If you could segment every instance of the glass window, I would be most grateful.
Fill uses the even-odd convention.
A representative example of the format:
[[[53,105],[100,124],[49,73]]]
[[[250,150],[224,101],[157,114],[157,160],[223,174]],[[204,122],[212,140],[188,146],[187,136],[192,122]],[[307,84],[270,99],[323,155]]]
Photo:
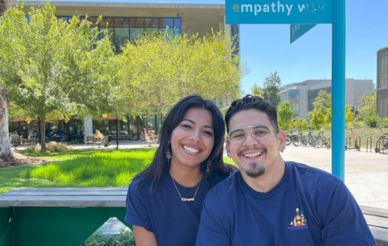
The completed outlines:
[[[163,32],[165,36],[173,36],[174,34],[174,29],[172,28],[167,27],[164,29],[160,31]]]
[[[175,27],[174,30],[174,35],[181,35],[181,28],[179,28]]]
[[[122,47],[129,39],[129,28],[115,28],[115,35],[114,40],[116,47]]]
[[[104,19],[100,22],[99,26],[102,28],[114,28],[114,18],[102,18]]]
[[[115,28],[128,28],[130,26],[130,22],[129,18],[115,18]]]
[[[166,28],[167,27],[171,29],[173,28],[174,24],[174,19],[172,18],[162,18],[161,25],[160,27],[162,28]]]
[[[144,18],[136,17],[134,18],[133,19],[133,26],[130,27],[140,28],[144,28]]]
[[[130,28],[130,40],[133,41],[135,40],[144,33],[144,28]]]
[[[147,18],[143,19],[145,20],[145,28],[158,28],[159,26],[159,18]]]
[[[181,28],[181,18],[174,18],[174,27]]]
[[[99,26],[101,30],[106,30],[110,36],[110,39],[113,43],[114,41],[114,19],[112,18],[105,18],[100,22]]]

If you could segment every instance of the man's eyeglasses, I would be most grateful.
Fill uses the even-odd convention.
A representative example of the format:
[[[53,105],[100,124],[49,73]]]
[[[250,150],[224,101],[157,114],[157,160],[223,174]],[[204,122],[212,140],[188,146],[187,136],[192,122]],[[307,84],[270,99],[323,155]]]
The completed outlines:
[[[246,128],[242,129],[235,129],[230,131],[227,135],[228,140],[232,142],[241,142],[247,139],[248,134],[250,134],[256,139],[260,139],[265,137],[269,135],[269,134],[274,131],[266,126],[260,125],[256,125],[258,126],[250,126]]]

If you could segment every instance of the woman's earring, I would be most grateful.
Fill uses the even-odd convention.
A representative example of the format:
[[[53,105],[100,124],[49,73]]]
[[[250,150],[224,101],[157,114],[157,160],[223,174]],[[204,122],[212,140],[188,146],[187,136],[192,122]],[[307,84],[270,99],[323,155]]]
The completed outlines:
[[[169,142],[167,148],[167,149],[165,153],[166,154],[166,158],[167,158],[169,162],[172,157],[170,147],[171,146]]]
[[[211,162],[212,161],[208,160],[206,166],[206,172],[209,173],[211,168]]]

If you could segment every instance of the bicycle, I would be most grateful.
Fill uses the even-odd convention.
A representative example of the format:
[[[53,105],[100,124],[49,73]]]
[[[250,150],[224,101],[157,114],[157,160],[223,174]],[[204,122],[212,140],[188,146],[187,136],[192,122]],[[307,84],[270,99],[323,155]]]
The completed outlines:
[[[378,139],[376,142],[375,152],[377,153],[381,153],[385,154],[385,150],[388,150],[388,133],[386,132],[384,132],[383,127],[380,127],[380,132],[381,130],[382,134]]]
[[[349,129],[351,133],[351,137],[346,138],[345,150],[352,149],[357,149],[355,150],[360,151],[361,145],[361,138],[357,136],[353,130],[353,128],[349,128]],[[354,145],[352,148],[351,145],[353,139]]]
[[[330,138],[325,137],[323,131],[320,131],[317,136],[317,142],[319,142],[319,146],[322,147],[327,147],[325,148],[330,149],[331,145],[330,142]]]

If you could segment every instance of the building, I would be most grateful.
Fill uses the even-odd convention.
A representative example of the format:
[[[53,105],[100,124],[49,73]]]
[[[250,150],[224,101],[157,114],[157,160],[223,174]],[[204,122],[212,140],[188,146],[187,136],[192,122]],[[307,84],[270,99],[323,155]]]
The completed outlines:
[[[377,96],[376,100],[377,112],[380,117],[388,117],[388,47],[386,47],[379,50],[378,49],[377,56]]]
[[[203,35],[212,31],[222,31],[234,36],[238,37],[239,32],[238,25],[229,25],[225,24],[225,6],[222,4],[183,4],[161,3],[131,3],[130,1],[120,0],[103,1],[101,0],[51,0],[50,3],[56,7],[56,15],[63,18],[69,18],[74,15],[87,16],[94,21],[99,15],[103,16],[103,20],[100,24],[100,26],[109,28],[107,29],[112,32],[112,40],[117,46],[128,40],[134,40],[140,34],[148,32],[154,32],[167,29],[169,33],[178,34],[196,34]],[[22,2],[26,10],[42,3],[42,0],[23,0]],[[16,5],[18,0],[5,0],[6,6]],[[235,44],[237,49],[239,43],[237,37]]]
[[[307,80],[302,82],[289,84],[282,87],[280,90],[279,94],[282,100],[286,100],[290,101],[291,106],[295,113],[295,117],[302,117],[306,118],[308,116],[308,112],[312,111],[313,107],[313,101],[318,95],[321,90],[331,93],[331,80]],[[346,94],[345,103],[355,107],[359,104],[361,97],[367,92],[372,91],[374,87],[372,80],[362,80],[346,79]]]
[[[207,33],[220,31],[235,37],[234,44],[237,53],[239,48],[239,32],[238,25],[229,25],[225,24],[225,4],[189,4],[155,3],[134,3],[130,1],[122,0],[112,0],[108,1],[98,0],[51,0],[50,4],[56,7],[56,15],[61,18],[68,19],[75,15],[83,17],[87,16],[91,21],[96,20],[99,16],[103,16],[103,20],[100,22],[99,27],[103,28],[107,27],[108,31],[112,33],[112,42],[118,47],[122,46],[125,42],[134,40],[140,35],[144,33],[164,31],[168,32],[173,35],[188,34],[196,34],[203,35]],[[84,135],[92,135],[97,126],[105,133],[115,134],[119,125],[118,133],[119,132],[127,136],[136,136],[128,139],[138,139],[140,130],[138,122],[134,120],[128,123],[118,125],[113,118],[104,123],[99,120],[88,117],[84,119]],[[22,2],[26,11],[42,3],[42,0],[23,0]],[[158,121],[149,117],[150,119],[146,126],[157,128]],[[18,0],[5,0],[5,5],[9,7],[17,4]]]

